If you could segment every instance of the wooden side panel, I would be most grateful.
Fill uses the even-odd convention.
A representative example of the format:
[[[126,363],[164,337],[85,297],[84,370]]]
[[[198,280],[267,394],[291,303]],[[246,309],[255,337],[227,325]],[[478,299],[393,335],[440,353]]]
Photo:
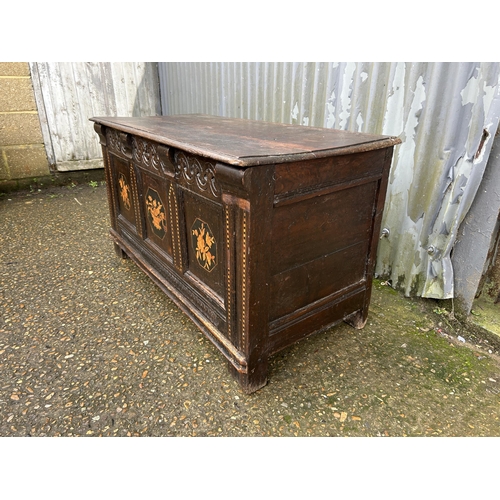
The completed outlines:
[[[341,250],[326,255],[300,266],[285,271],[271,278],[271,292],[270,321],[277,319],[320,299],[326,297],[355,283],[361,282],[365,277],[365,267],[368,245],[368,241],[362,241]]]
[[[295,204],[275,208],[272,226],[272,267],[270,272],[274,275],[353,245],[362,241],[367,241],[370,237],[377,181],[365,184],[319,197],[311,198]],[[351,271],[343,268],[341,272]]]
[[[341,321],[348,315],[354,311],[362,309],[366,298],[366,294],[364,290],[358,290],[341,297],[336,300],[324,304],[323,307],[315,309],[312,313],[298,316],[292,321],[286,323],[286,325],[272,325],[271,335],[269,339],[269,350],[271,354],[276,352],[312,334]]]
[[[275,199],[279,200],[310,191],[319,191],[323,188],[374,176],[379,177],[382,173],[384,166],[385,150],[376,150],[361,153],[318,159],[307,162],[297,162],[281,164],[276,166]]]

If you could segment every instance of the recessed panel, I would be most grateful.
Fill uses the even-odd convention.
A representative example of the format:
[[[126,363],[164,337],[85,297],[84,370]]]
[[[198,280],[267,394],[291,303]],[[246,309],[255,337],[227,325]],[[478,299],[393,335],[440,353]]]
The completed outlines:
[[[168,203],[168,194],[169,182],[165,180],[161,180],[142,172],[142,177],[143,195],[142,199],[143,211],[145,215],[146,239],[164,252],[170,255],[172,254],[171,235],[171,224]]]
[[[223,240],[222,224],[224,220],[222,206],[211,202],[200,196],[185,191],[184,197],[185,220],[187,236],[187,245],[188,267],[190,272],[219,295],[223,296],[224,271]]]
[[[118,206],[118,213],[124,217],[131,225],[136,226],[135,210],[134,191],[136,187],[132,178],[130,170],[130,165],[125,161],[117,157],[110,155],[111,157],[112,169],[115,180],[116,199]]]

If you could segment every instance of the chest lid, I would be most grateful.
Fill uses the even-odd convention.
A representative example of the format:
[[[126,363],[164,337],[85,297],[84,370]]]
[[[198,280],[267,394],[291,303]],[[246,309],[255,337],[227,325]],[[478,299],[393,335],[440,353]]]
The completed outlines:
[[[237,166],[245,167],[275,163],[281,163],[367,151],[389,147],[401,143],[397,137],[385,136],[306,126],[275,123],[237,118],[231,118],[197,114],[122,118],[118,117],[93,117],[90,121],[128,133],[139,136],[192,153]]]

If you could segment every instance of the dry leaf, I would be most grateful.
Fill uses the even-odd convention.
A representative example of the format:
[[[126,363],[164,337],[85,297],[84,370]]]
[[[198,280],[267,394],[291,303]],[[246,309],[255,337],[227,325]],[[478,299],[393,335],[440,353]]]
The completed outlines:
[[[357,416],[353,416],[352,419],[352,420],[359,421],[361,420],[361,417]]]

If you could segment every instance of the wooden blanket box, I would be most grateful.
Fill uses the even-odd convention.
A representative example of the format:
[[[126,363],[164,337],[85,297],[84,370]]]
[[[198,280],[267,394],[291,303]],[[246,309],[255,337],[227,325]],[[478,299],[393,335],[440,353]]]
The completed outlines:
[[[125,118],[100,117],[91,119],[102,145],[111,221],[110,233],[119,256],[131,258],[194,322],[228,360],[230,369],[244,392],[251,393],[266,385],[269,357],[287,346],[343,320],[357,328],[363,328],[367,318],[375,259],[393,149],[401,141],[396,138],[335,130],[202,115],[166,116]]]

